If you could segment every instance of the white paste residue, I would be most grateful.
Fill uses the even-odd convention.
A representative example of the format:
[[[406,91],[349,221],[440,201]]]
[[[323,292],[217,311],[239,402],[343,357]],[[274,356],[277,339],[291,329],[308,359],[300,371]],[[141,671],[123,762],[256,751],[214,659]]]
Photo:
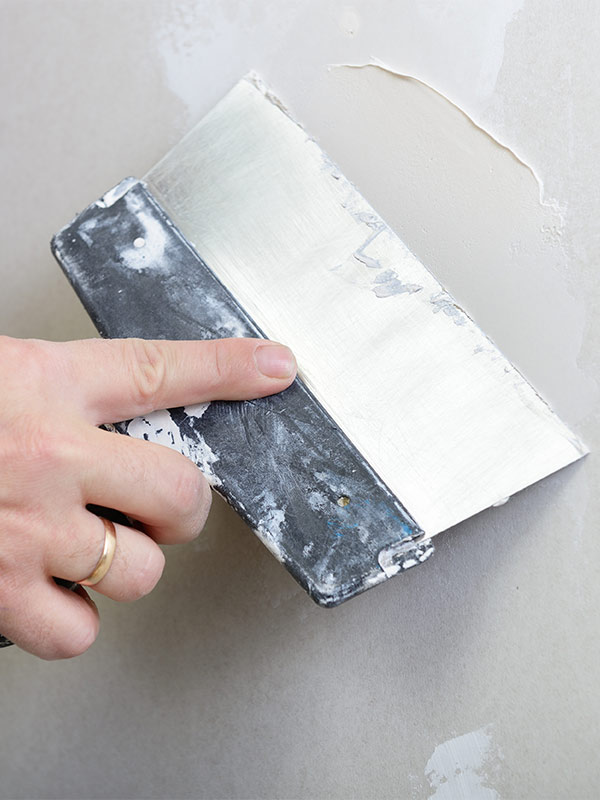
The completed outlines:
[[[506,504],[510,499],[510,497],[506,497],[493,504],[493,507],[500,507]]]
[[[260,523],[256,531],[263,542],[279,561],[283,561],[282,556],[280,543],[283,532],[282,527],[285,521],[285,511],[278,506],[274,495],[270,490],[266,489],[254,499],[258,506],[258,516],[260,519]]]
[[[198,419],[201,418],[208,408],[210,404],[209,402],[185,406],[183,411],[190,417]]]
[[[400,280],[397,274],[394,270],[386,270],[375,277],[375,283],[373,291],[377,297],[384,298],[404,293],[411,294],[421,291],[423,287],[417,284],[411,283],[406,283]]]
[[[207,294],[202,299],[203,304],[209,307],[217,329],[220,335],[227,337],[244,337],[248,336],[248,331],[246,326],[242,323],[237,315],[232,312],[228,305],[220,301],[217,297]]]
[[[98,224],[98,219],[94,217],[90,217],[81,223],[78,228],[78,234],[88,247],[92,247],[94,239],[93,234]]]
[[[321,511],[329,505],[330,505],[330,502],[326,496],[321,492],[316,490],[312,490],[309,494],[307,498],[309,504],[312,509],[317,512]]]
[[[102,198],[95,203],[99,207],[106,208],[110,207],[118,200],[122,197],[138,182],[136,178],[128,177],[104,194]]]
[[[133,240],[130,246],[121,248],[121,256],[125,267],[134,270],[140,271],[149,267],[160,268],[164,261],[164,255],[168,242],[168,237],[160,221],[146,211],[136,196],[128,193],[125,201],[129,209],[135,216],[140,235]],[[168,268],[165,262],[164,267]]]
[[[436,747],[425,768],[425,775],[433,791],[430,797],[436,800],[498,800],[499,794],[493,787],[489,785],[502,760],[502,755],[494,743],[492,736],[493,727],[491,724],[477,730],[446,741]]]
[[[402,570],[406,570],[417,564],[425,561],[433,554],[434,550],[433,544],[428,539],[424,542],[421,548],[411,539],[406,540],[381,550],[378,555],[378,563],[386,577],[390,578],[398,573]]]
[[[479,123],[456,102],[427,82],[411,74],[400,71],[377,59],[377,57],[361,63],[349,63],[329,64],[330,68],[362,69],[366,67],[372,67],[382,70],[399,78],[417,81],[443,97],[469,119],[471,123],[492,139],[496,144],[510,151],[514,157],[530,171],[538,184],[540,195],[540,203],[557,209],[556,201],[550,201],[544,197],[544,184],[535,168],[522,157],[514,146],[510,146],[498,138]]]
[[[443,291],[431,296],[430,301],[435,313],[442,312],[451,318],[456,325],[465,325],[468,319],[464,311],[459,307],[451,296]]]
[[[194,440],[183,435],[167,410],[160,410],[130,421],[127,428],[127,434],[136,438],[142,439],[166,446],[181,453],[196,463],[212,486],[221,486],[221,480],[214,473],[213,466],[219,459],[207,444],[200,434],[196,432]]]

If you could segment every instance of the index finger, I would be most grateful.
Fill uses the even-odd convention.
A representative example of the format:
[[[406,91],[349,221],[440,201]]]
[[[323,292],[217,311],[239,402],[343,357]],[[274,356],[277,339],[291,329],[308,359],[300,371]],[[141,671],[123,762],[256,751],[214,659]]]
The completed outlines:
[[[108,340],[92,339],[57,344],[78,397],[78,404],[86,417],[96,424],[119,421],[146,414],[153,410],[217,400],[233,400],[252,399],[281,391],[291,383],[296,373],[296,362],[289,348],[269,340],[234,338],[202,341],[186,341],[123,339]]]

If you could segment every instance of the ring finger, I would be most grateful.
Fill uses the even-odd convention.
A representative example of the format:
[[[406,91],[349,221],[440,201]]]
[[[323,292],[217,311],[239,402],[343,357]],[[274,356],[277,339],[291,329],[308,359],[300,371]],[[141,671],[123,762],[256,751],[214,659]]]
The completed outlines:
[[[152,539],[142,532],[115,522],[116,547],[110,567],[102,579],[91,588],[115,600],[122,601],[133,601],[149,593],[157,583],[163,571],[165,560],[162,551]],[[93,573],[103,553],[106,533],[103,520],[89,511],[83,509],[73,515],[71,523],[57,536],[52,539],[52,547],[46,555],[45,564],[47,574],[75,582],[84,581]]]

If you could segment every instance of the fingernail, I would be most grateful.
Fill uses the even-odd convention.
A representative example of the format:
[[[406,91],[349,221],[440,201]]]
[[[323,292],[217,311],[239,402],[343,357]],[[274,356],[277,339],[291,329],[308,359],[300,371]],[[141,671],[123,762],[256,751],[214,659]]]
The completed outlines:
[[[296,362],[292,351],[287,347],[283,345],[261,345],[256,350],[254,354],[256,364],[260,372],[267,377],[280,379],[289,378],[294,372],[296,368]]]

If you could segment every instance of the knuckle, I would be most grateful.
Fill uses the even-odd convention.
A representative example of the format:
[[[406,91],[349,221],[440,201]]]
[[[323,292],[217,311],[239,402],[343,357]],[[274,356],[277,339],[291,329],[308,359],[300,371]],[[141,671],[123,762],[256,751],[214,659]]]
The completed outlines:
[[[48,641],[40,655],[44,660],[61,660],[73,658],[82,654],[89,649],[96,639],[99,631],[99,621],[97,617],[91,615],[86,618],[85,622],[81,622],[77,628],[69,632],[69,637],[58,641]]]
[[[165,564],[165,557],[161,549],[148,539],[148,543],[153,546],[148,548],[148,553],[143,563],[135,566],[131,573],[129,590],[132,599],[138,599],[147,595],[153,590],[162,575]]]
[[[0,335],[0,351],[2,354],[3,361],[11,359],[16,359],[21,362],[26,359],[27,354],[32,354],[36,352],[38,343],[36,340],[15,338],[4,335]]]
[[[210,509],[212,496],[209,484],[197,466],[188,460],[185,470],[181,470],[172,498],[174,506],[174,512],[181,521],[178,540],[183,541],[188,541],[195,538],[202,530]]]
[[[185,517],[193,517],[197,515],[199,508],[203,503],[205,492],[204,486],[205,480],[202,474],[196,465],[184,457],[182,457],[174,482],[171,497],[174,509],[179,514]]]
[[[153,408],[154,402],[164,384],[166,369],[165,357],[163,352],[155,342],[141,339],[125,339],[122,343],[126,351],[125,358],[131,380],[132,394],[132,399],[135,406],[140,409],[139,414]]]
[[[13,455],[17,463],[25,463],[29,466],[40,466],[44,468],[58,467],[68,461],[72,454],[73,436],[72,432],[52,426],[42,414],[22,414],[13,427],[9,443],[14,451]]]
[[[233,357],[232,339],[218,339],[212,341],[212,355],[214,382],[215,386],[223,386],[230,382],[233,375],[237,370],[237,366],[236,361]]]
[[[225,379],[227,371],[226,368],[227,360],[225,357],[223,342],[222,340],[216,340],[214,343],[213,348],[214,370],[216,379],[219,383]]]
[[[2,361],[4,364],[11,365],[16,361],[21,360],[20,356],[23,350],[23,346],[27,340],[22,340],[4,335],[0,335],[0,352],[2,356]]]
[[[53,343],[32,339],[18,339],[5,336],[0,336],[0,351],[2,355],[2,363],[7,367],[17,368],[20,382],[26,383],[28,389],[33,390],[42,383],[47,384],[55,367],[53,355],[54,351]]]

